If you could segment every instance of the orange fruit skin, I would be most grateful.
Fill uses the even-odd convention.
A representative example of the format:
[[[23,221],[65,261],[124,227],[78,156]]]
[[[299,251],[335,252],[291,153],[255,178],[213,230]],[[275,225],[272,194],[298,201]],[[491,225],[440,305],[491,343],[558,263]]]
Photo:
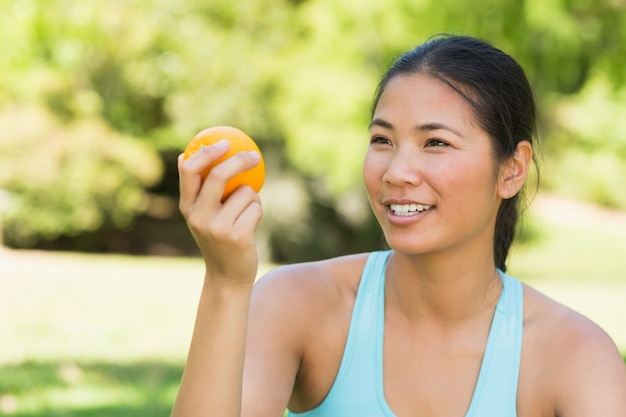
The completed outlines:
[[[264,159],[257,144],[246,134],[242,131],[236,128],[228,126],[214,126],[206,129],[197,134],[190,142],[185,149],[183,159],[186,160],[202,148],[202,147],[211,145],[223,139],[227,139],[230,143],[230,147],[226,154],[212,163],[201,172],[201,177],[205,180],[213,167],[225,160],[240,152],[254,151],[258,152],[261,157],[260,162],[253,168],[240,173],[233,177],[227,182],[221,201],[224,202],[240,185],[248,185],[256,192],[260,192],[265,180],[265,168]]]

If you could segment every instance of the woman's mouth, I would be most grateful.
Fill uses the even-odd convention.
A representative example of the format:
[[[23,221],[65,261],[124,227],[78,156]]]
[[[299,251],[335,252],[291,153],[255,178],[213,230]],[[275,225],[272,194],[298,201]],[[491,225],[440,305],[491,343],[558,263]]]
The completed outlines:
[[[414,204],[390,204],[389,206],[394,215],[399,216],[410,216],[421,213],[425,211],[433,208],[434,206],[430,205]]]

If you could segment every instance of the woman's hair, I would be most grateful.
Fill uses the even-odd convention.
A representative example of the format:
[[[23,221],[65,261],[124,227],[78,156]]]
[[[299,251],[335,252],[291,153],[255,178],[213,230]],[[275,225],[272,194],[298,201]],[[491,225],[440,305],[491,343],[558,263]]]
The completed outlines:
[[[513,58],[485,41],[466,36],[446,35],[439,35],[403,55],[395,61],[385,74],[376,91],[373,107],[373,112],[387,84],[395,76],[419,73],[433,76],[449,86],[467,100],[474,110],[476,122],[487,132],[492,141],[494,157],[497,162],[504,162],[514,154],[520,141],[529,141],[532,145],[536,134],[536,111],[534,98],[530,84],[522,68]],[[497,215],[494,239],[494,257],[496,266],[506,272],[506,260],[514,238],[519,215],[519,194],[502,201]]]

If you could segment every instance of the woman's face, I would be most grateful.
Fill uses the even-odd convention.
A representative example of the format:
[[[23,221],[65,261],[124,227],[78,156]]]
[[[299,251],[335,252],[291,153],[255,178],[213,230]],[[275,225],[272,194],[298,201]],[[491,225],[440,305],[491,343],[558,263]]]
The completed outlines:
[[[444,83],[427,74],[398,75],[389,81],[377,103],[370,127],[370,145],[364,160],[363,177],[371,205],[390,247],[400,252],[428,254],[462,249],[479,250],[492,250],[496,215],[501,200],[497,193],[498,170],[493,155],[490,137],[475,122],[473,110],[464,98]]]

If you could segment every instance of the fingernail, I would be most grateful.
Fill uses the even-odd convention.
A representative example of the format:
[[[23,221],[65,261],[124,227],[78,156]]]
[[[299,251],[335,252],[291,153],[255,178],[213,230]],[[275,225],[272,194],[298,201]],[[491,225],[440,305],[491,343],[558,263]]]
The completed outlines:
[[[214,144],[214,147],[218,149],[223,149],[229,146],[229,142],[228,139],[222,139]]]
[[[256,161],[260,160],[260,154],[256,151],[249,151],[248,154]]]

